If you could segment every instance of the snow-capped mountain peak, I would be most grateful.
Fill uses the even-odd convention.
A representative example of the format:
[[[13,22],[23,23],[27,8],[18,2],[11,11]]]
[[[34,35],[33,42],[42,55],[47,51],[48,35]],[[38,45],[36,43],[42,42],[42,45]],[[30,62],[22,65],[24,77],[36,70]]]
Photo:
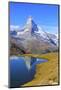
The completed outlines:
[[[30,16],[27,21],[25,25],[25,30],[23,31],[27,31],[27,29],[30,33],[34,33],[34,31],[38,31],[37,25],[36,24],[33,20],[31,16]]]
[[[27,25],[31,24],[32,20],[32,17],[30,15],[26,23]]]
[[[24,27],[23,26],[23,30],[20,29],[20,31],[17,31],[17,37],[22,38],[24,38],[29,39],[27,38],[31,39],[29,38],[35,38],[37,40],[45,42],[50,43],[54,45],[55,45],[56,42],[57,44],[57,40],[56,36],[45,31],[44,28],[43,28],[35,23],[32,17],[30,16],[27,20],[27,21]]]

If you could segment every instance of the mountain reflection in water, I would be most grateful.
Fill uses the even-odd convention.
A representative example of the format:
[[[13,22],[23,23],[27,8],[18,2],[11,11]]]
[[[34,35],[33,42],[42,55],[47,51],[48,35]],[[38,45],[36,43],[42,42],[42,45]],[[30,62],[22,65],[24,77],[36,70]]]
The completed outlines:
[[[14,88],[19,87],[27,82],[31,81],[33,79],[36,72],[36,64],[42,63],[48,61],[44,59],[33,58],[35,57],[29,57],[27,56],[23,57],[11,56],[9,62],[9,67],[10,71],[9,69],[10,77],[10,87]]]

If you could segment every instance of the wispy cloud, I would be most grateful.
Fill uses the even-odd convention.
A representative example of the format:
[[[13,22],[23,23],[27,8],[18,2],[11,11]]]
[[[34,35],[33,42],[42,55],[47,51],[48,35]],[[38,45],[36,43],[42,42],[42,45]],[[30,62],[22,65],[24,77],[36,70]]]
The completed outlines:
[[[18,25],[10,25],[10,29],[11,31],[20,29],[20,26]]]
[[[42,28],[47,32],[54,34],[58,33],[58,26],[48,26],[42,25]]]

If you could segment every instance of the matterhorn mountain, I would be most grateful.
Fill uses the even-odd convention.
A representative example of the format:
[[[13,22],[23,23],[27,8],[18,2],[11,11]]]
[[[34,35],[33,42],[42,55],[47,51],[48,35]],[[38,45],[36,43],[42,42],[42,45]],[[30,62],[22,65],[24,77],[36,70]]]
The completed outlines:
[[[10,32],[10,38],[11,44],[14,44],[22,50],[26,52],[27,53],[44,53],[52,51],[54,51],[58,50],[58,40],[56,36],[56,35],[46,32],[42,27],[37,25],[32,18],[33,17],[29,17],[24,27],[22,28],[19,29],[21,30],[15,30],[17,31],[13,30],[14,31]]]

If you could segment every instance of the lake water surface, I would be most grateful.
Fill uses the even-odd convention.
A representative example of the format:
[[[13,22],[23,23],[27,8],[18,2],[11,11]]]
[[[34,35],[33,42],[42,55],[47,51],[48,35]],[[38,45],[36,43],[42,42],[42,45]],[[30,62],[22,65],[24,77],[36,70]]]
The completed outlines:
[[[10,71],[9,69],[10,77],[10,87],[16,88],[14,87],[19,87],[27,82],[31,81],[33,79],[36,72],[36,65],[44,62],[47,62],[47,60],[43,59],[41,59],[30,57],[25,56],[27,57],[23,57],[11,56],[9,62],[9,67]]]

